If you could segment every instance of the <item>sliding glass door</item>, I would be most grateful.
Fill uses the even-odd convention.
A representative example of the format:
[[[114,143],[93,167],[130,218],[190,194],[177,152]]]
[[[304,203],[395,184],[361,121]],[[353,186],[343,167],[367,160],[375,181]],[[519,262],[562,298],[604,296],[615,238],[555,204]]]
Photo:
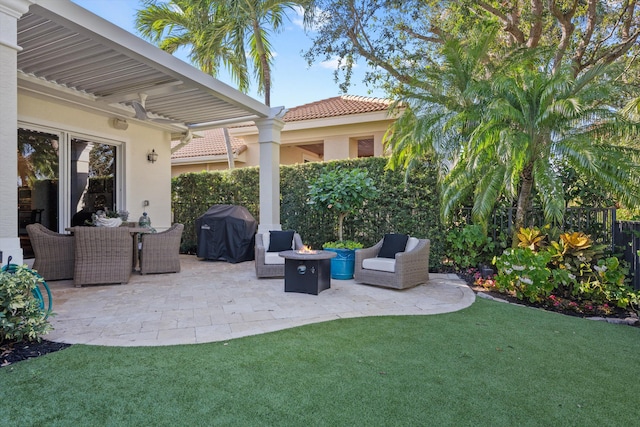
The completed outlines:
[[[70,198],[72,218],[71,225],[83,225],[85,221],[90,220],[92,214],[99,210],[116,211],[117,201],[117,175],[116,171],[117,163],[117,146],[95,142],[86,139],[72,138],[70,151],[71,185]]]
[[[60,144],[59,135],[22,128],[18,130],[18,175],[17,179],[18,191],[18,233],[25,256],[33,256],[32,251],[26,229],[27,224],[40,223],[54,231],[58,231],[59,217],[59,158]]]
[[[116,211],[121,205],[121,156],[119,143],[86,136],[73,135],[62,131],[46,131],[25,127],[18,128],[18,175],[17,179],[18,193],[18,233],[25,258],[33,257],[33,254],[26,230],[27,224],[40,223],[52,231],[64,232],[64,228],[70,225],[84,225],[86,221],[91,219],[91,214],[100,209]]]

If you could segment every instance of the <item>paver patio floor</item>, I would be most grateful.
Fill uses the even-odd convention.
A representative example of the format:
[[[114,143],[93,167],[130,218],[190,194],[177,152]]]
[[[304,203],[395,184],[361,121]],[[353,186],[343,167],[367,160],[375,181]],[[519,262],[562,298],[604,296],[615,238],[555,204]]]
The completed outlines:
[[[53,295],[53,311],[57,314],[49,319],[55,330],[43,337],[48,340],[60,342],[112,346],[152,346],[225,341],[234,338],[258,334],[314,323],[352,317],[395,315],[430,315],[460,310],[471,305],[475,299],[474,292],[454,274],[431,274],[429,283],[405,290],[395,290],[360,284],[350,280],[331,280],[331,288],[316,295],[284,293],[284,279],[256,279],[253,261],[236,264],[198,260],[195,256],[181,255],[182,272],[173,274],[142,275],[133,273],[128,284],[74,288],[72,281],[49,282]]]

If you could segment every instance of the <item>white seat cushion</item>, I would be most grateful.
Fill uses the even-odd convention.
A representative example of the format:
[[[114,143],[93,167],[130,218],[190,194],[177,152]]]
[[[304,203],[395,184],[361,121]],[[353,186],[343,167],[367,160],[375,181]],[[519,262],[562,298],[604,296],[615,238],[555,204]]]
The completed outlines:
[[[277,252],[265,252],[265,265],[281,265],[285,263],[285,259],[284,258],[279,256]]]
[[[405,252],[408,252],[416,248],[420,240],[414,237],[409,237],[405,248]]]
[[[390,272],[392,273],[395,272],[395,259],[378,257],[373,258],[367,258],[362,261],[362,268],[365,269]]]

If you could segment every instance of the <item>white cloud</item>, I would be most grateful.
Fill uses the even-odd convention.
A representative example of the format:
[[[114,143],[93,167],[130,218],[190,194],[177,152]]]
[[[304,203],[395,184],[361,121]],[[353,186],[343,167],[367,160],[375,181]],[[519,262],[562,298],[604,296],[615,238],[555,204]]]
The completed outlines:
[[[303,18],[304,14],[304,10],[302,7],[298,6],[294,6],[293,8],[295,12],[295,15],[291,17],[291,20],[294,25],[300,28],[304,29],[304,20]]]
[[[320,62],[318,65],[322,68],[334,70],[340,68],[344,68],[345,66],[345,62],[340,63],[339,58],[335,57],[331,59],[326,61]],[[353,68],[357,68],[358,66],[359,65],[355,64],[354,63]]]
[[[314,12],[314,22],[311,23],[309,28],[305,28],[304,23],[304,9],[299,6],[294,6],[293,9],[295,12],[295,16],[290,16],[290,19],[293,24],[301,29],[304,29],[313,32],[317,31],[322,26],[331,18],[330,14],[322,10],[323,9],[316,8]]]

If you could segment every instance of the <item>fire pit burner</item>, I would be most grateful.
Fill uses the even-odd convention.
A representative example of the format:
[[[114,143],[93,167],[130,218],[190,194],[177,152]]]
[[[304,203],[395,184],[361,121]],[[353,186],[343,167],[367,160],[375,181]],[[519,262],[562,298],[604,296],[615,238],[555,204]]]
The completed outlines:
[[[303,245],[302,249],[295,251],[299,254],[306,254],[313,255],[318,253],[318,251],[316,250],[312,250],[309,246]]]
[[[335,257],[336,253],[328,251],[312,251],[316,253],[304,252],[296,250],[291,250],[280,252],[279,256],[285,258],[285,292],[296,292],[317,295],[322,291],[330,288],[331,265],[330,259]]]

